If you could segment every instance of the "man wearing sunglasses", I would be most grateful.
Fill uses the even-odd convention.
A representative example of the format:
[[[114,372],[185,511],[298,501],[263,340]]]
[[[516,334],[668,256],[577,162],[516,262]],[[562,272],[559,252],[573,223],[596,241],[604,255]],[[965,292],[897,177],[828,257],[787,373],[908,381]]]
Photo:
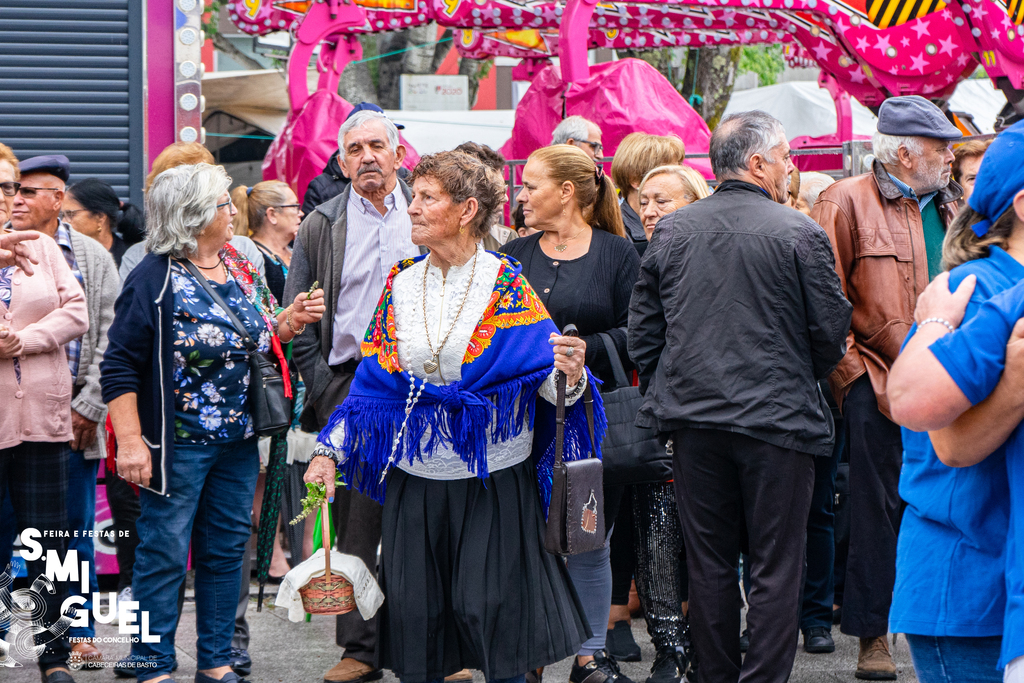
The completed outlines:
[[[579,147],[590,157],[595,160],[603,156],[602,131],[597,125],[581,116],[575,115],[566,118],[555,128],[552,134],[552,145],[559,144],[570,144]]]
[[[107,344],[107,331],[114,317],[114,304],[120,289],[120,280],[113,258],[100,243],[74,230],[61,216],[65,185],[69,177],[70,163],[64,155],[46,155],[27,159],[20,163],[21,177],[18,183],[8,182],[0,183],[0,191],[14,199],[9,226],[15,231],[36,231],[56,241],[72,273],[84,292],[89,316],[89,329],[84,335],[68,343],[65,348],[72,381],[71,422],[73,435],[68,456],[66,510],[72,537],[67,546],[90,565],[90,592],[97,590],[93,541],[84,533],[95,526],[95,484],[99,462],[106,455],[105,430],[99,426],[106,421],[106,407],[101,397],[99,364]],[[101,652],[89,641],[96,635],[91,621],[86,627],[72,627],[68,634],[74,640],[70,657],[87,665],[102,660]],[[73,594],[81,594],[76,586],[68,586]]]

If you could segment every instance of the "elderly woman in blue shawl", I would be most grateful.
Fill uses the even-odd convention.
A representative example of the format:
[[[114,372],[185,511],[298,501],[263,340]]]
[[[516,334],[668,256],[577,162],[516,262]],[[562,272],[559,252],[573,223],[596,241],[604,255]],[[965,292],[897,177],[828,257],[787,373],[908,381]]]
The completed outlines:
[[[380,664],[408,683],[434,682],[463,669],[480,669],[488,681],[523,681],[525,673],[571,656],[590,634],[563,562],[542,549],[554,451],[554,410],[556,369],[568,375],[565,453],[569,459],[587,457],[591,449],[582,397],[589,382],[584,366],[585,343],[577,338],[560,336],[542,303],[522,276],[518,261],[483,250],[480,243],[505,201],[503,179],[474,158],[456,151],[425,156],[413,173],[412,242],[428,248],[430,254],[398,263],[392,270],[362,345],[362,358],[348,395],[322,432],[305,480],[324,483],[332,497],[335,466],[345,483],[383,503],[380,584],[386,596],[379,629]],[[598,443],[606,426],[600,399],[595,390],[595,430]]]

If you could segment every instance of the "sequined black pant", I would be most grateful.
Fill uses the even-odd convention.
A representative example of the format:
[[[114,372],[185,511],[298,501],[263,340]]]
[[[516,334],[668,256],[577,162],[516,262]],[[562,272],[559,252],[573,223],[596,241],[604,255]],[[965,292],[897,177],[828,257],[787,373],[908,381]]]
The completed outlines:
[[[686,620],[682,612],[681,603],[687,600],[688,577],[686,567],[686,556],[680,519],[672,485],[666,484],[639,484],[632,487],[634,531],[634,546],[636,550],[635,577],[638,595],[645,612],[648,630],[656,649],[682,647],[686,628]]]

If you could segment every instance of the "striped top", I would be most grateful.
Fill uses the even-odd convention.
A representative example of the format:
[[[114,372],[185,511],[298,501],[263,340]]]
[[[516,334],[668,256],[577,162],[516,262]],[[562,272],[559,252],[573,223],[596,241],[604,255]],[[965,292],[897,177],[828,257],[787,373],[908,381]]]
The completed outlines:
[[[384,199],[386,213],[382,216],[369,200],[359,195],[353,185],[346,207],[347,230],[346,234],[345,255],[333,328],[333,341],[328,360],[330,366],[361,358],[360,344],[373,315],[388,275],[393,265],[403,259],[418,256],[420,251],[411,241],[411,222],[407,212],[408,204],[398,183]]]

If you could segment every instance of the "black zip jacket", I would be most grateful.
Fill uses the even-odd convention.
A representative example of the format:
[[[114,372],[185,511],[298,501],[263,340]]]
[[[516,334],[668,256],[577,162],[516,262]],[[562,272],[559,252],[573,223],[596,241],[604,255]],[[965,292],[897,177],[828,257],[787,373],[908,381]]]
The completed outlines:
[[[631,296],[627,347],[639,373],[644,400],[636,424],[667,433],[683,427],[720,429],[745,434],[774,445],[820,456],[830,456],[834,434],[830,411],[816,383],[827,376],[844,355],[853,309],[842,293],[830,243],[823,229],[807,216],[773,201],[759,186],[728,179],[710,196],[661,218],[642,261],[640,275]]]

